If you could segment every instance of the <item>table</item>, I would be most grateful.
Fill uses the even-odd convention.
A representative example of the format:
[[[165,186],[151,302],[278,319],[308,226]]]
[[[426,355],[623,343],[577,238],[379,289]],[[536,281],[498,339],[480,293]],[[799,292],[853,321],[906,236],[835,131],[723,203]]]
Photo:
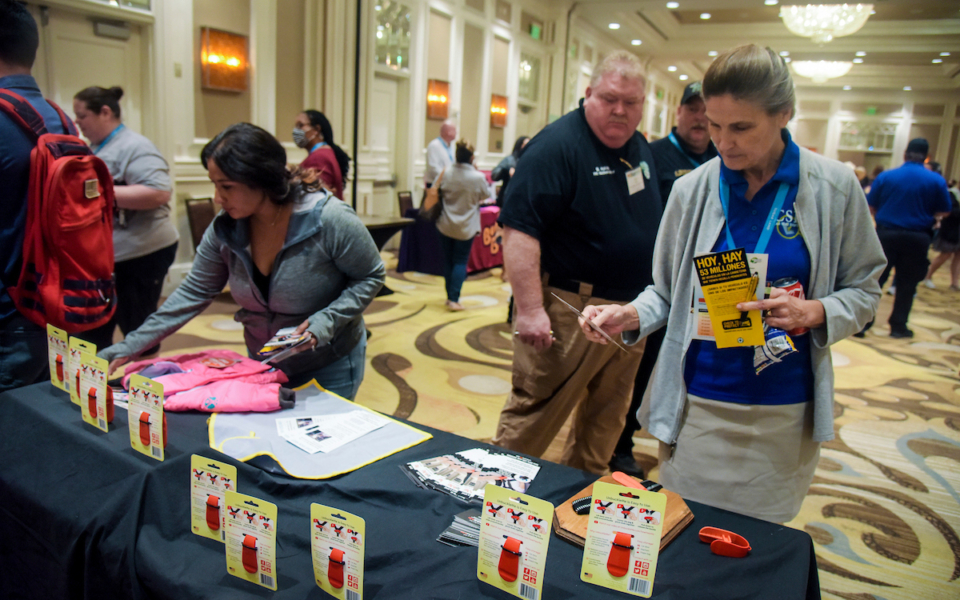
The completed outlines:
[[[414,208],[406,211],[405,216],[416,219],[416,224],[403,232],[398,260],[397,272],[413,271],[434,275],[442,275],[442,257],[438,232],[434,223],[418,219],[419,209]],[[500,209],[496,206],[485,206],[480,208],[481,232],[474,240],[468,263],[467,273],[471,273],[503,265],[501,237],[501,229],[497,222]]]
[[[476,580],[476,548],[447,548],[434,539],[466,505],[440,493],[418,489],[402,474],[398,464],[486,445],[426,427],[436,438],[346,475],[324,482],[303,481],[273,475],[226,457],[206,446],[206,413],[168,413],[170,439],[163,464],[136,453],[129,446],[125,410],[118,409],[109,434],[82,424],[77,406],[46,382],[0,395],[0,527],[5,539],[0,547],[0,598],[174,598],[328,598],[313,581],[309,544],[309,508],[312,501],[352,511],[366,519],[367,547],[364,597],[369,599],[476,598],[509,598],[504,593]],[[811,539],[806,533],[690,502],[696,520],[661,555],[653,596],[672,598],[819,598],[818,577]],[[238,490],[278,504],[278,590],[275,594],[226,574],[223,545],[189,533],[190,456],[194,453],[238,465]],[[552,535],[543,599],[622,598],[626,596],[579,581],[580,549]],[[529,493],[558,504],[596,479],[591,474],[540,460],[542,468]],[[745,559],[718,558],[697,540],[697,531],[708,524],[743,534],[753,544],[753,552]]]
[[[411,218],[399,217],[385,217],[379,216],[359,215],[361,221],[366,227],[375,241],[378,251],[382,250],[387,241],[402,229],[414,224],[415,220]]]

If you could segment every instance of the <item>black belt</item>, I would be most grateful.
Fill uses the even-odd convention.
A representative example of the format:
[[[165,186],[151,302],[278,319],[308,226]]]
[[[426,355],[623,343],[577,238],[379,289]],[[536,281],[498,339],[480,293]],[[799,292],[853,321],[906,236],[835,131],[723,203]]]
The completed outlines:
[[[595,297],[618,302],[629,302],[635,299],[639,295],[642,290],[615,288],[615,287],[591,284],[574,280],[561,278],[545,273],[543,275],[543,285],[554,287],[567,292],[591,297]]]

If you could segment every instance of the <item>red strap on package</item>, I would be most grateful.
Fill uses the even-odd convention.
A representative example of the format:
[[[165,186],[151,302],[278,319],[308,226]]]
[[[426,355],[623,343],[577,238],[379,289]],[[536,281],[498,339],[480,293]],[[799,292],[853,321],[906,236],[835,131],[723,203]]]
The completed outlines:
[[[331,552],[329,556],[328,576],[328,580],[332,587],[339,589],[343,587],[344,579],[344,568],[345,564],[344,555],[344,551],[331,547]]]
[[[64,380],[64,363],[62,355],[58,354],[57,353],[55,363],[56,361],[56,376],[58,381],[62,383]]]
[[[219,530],[221,525],[220,510],[220,499],[215,495],[210,494],[206,501],[206,523],[211,530]]]
[[[621,532],[617,532],[611,548],[607,563],[607,571],[614,577],[622,577],[629,571],[631,551],[633,550],[632,539],[633,535]]]
[[[254,535],[246,534],[242,542],[242,563],[245,570],[249,573],[255,573],[258,571],[257,548],[257,539]]]
[[[518,578],[518,572],[519,560],[522,555],[519,551],[522,541],[509,536],[504,536],[506,540],[502,547],[501,555],[498,566],[498,571],[503,581],[512,582]]]
[[[146,446],[150,446],[150,414],[144,410],[139,417],[139,438],[141,443]]]

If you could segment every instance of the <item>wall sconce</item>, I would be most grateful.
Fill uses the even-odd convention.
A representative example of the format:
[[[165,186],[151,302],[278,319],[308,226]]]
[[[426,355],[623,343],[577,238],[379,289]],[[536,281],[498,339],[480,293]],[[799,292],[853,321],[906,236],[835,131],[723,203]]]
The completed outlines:
[[[448,117],[449,99],[449,82],[434,79],[428,80],[427,101],[427,119],[433,119],[443,120]]]
[[[246,36],[205,27],[201,27],[201,84],[203,88],[225,91],[238,92],[247,91],[249,66],[248,57],[248,40]]]
[[[490,126],[496,128],[502,128],[506,127],[507,119],[507,102],[508,98],[505,96],[494,94],[493,93],[491,103],[491,117]]]

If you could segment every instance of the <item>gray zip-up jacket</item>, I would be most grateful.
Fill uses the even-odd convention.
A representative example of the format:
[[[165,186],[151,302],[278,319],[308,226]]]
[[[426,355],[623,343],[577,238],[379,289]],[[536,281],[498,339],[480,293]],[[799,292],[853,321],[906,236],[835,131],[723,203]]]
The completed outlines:
[[[795,209],[799,229],[811,257],[810,283],[805,298],[820,300],[825,309],[826,324],[812,330],[811,356],[814,381],[814,442],[833,440],[833,371],[830,345],[859,331],[875,316],[881,293],[877,281],[886,263],[862,190],[853,173],[845,165],[800,148],[800,177]],[[638,414],[639,422],[653,437],[672,445],[679,433],[687,393],[683,377],[686,354],[692,338],[694,322],[691,311],[695,275],[693,267],[694,256],[710,252],[726,224],[719,198],[720,158],[716,158],[676,181],[662,219],[655,249],[653,271],[654,282],[631,303],[640,317],[640,331],[623,332],[623,340],[632,344],[666,324],[667,329],[659,357]]]
[[[294,205],[283,247],[277,255],[270,276],[269,301],[265,300],[252,279],[253,263],[249,248],[249,228],[247,219],[235,220],[225,213],[219,214],[207,229],[197,250],[192,269],[182,284],[146,322],[123,341],[100,352],[101,358],[134,357],[173,333],[206,308],[229,282],[232,297],[242,307],[233,318],[244,325],[245,342],[250,353],[258,351],[279,329],[309,321],[308,330],[319,340],[316,349],[299,353],[277,365],[288,375],[321,368],[348,354],[365,334],[362,313],[382,287],[385,277],[385,268],[369,232],[349,206],[325,192],[304,194]]]

